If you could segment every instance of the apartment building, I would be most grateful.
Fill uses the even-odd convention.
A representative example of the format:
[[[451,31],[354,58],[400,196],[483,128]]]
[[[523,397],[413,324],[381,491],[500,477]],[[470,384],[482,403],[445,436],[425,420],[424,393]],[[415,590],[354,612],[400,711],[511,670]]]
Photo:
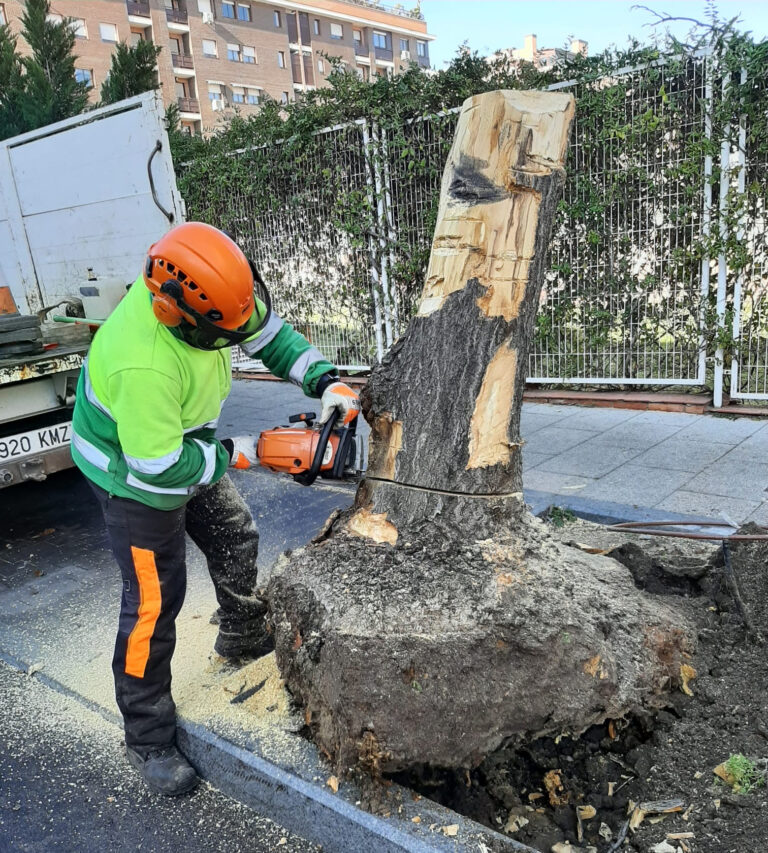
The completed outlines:
[[[117,43],[148,39],[163,48],[158,60],[158,74],[165,104],[178,103],[182,125],[194,135],[209,130],[239,110],[245,115],[256,110],[266,94],[285,104],[307,90],[325,85],[331,69],[327,56],[338,57],[345,66],[366,80],[396,73],[412,61],[428,69],[430,36],[423,18],[400,7],[388,8],[373,0],[273,0],[75,0],[51,0],[51,14],[75,18],[77,76],[92,88],[92,100],[98,100],[98,91],[109,70],[111,55]],[[0,23],[8,23],[18,34],[23,4],[20,0],[0,0]],[[19,39],[19,49],[24,52],[27,46]]]
[[[571,39],[569,48],[538,48],[536,34],[529,34],[524,37],[524,43],[522,48],[511,48],[499,51],[493,55],[486,58],[490,61],[501,55],[505,56],[513,63],[523,61],[533,64],[536,69],[543,72],[563,63],[567,60],[574,59],[577,55],[588,56],[588,42],[584,40],[575,38]]]

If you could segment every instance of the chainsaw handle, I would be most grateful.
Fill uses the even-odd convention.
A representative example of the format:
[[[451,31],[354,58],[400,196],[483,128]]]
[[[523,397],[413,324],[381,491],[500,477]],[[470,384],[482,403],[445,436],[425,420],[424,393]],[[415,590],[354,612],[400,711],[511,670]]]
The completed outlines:
[[[316,479],[320,472],[324,455],[332,432],[340,415],[339,409],[334,409],[328,419],[323,425],[310,469],[308,471],[293,475],[294,480],[305,486],[312,485]]]

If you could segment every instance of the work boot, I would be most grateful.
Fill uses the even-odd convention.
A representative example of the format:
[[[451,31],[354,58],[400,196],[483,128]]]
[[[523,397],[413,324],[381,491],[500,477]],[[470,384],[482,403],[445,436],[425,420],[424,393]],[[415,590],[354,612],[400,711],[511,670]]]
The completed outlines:
[[[177,796],[187,793],[197,786],[200,780],[195,770],[181,753],[176,746],[172,745],[166,748],[152,749],[133,748],[126,745],[127,759],[139,771],[148,787],[154,792],[167,796]]]
[[[235,619],[222,615],[217,638],[214,647],[215,652],[223,658],[231,659],[255,659],[270,653],[274,648],[274,638],[267,630],[263,616],[247,619]]]

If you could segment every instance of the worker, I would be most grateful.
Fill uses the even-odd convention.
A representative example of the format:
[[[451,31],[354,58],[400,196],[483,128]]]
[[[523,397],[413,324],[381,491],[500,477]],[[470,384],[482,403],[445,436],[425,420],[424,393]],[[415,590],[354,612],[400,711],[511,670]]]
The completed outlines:
[[[175,705],[171,693],[171,662],[176,640],[175,622],[184,601],[186,584],[185,531],[205,555],[218,601],[219,626],[214,648],[221,657],[236,660],[259,657],[274,648],[265,620],[267,606],[257,583],[258,533],[248,509],[226,472],[228,467],[245,469],[257,462],[254,436],[216,438],[220,409],[231,388],[231,347],[236,344],[281,378],[288,379],[322,402],[321,423],[337,409],[347,424],[359,413],[358,395],[338,378],[338,370],[300,334],[255,297],[255,269],[236,243],[221,230],[192,221],[176,227],[150,247],[142,273],[96,335],[80,376],[73,419],[72,457],[94,490],[103,512],[112,550],[122,574],[122,597],[113,665],[117,703],[123,716],[127,757],[153,791],[175,796],[193,789],[200,779],[176,745]]]

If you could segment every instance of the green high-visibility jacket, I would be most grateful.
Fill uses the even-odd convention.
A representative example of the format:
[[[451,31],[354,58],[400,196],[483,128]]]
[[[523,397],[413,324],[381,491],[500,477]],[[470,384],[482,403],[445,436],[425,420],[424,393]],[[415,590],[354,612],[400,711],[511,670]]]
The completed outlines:
[[[230,455],[214,435],[221,408],[231,388],[231,349],[204,351],[190,346],[155,318],[149,293],[141,275],[96,335],[80,375],[74,411],[71,448],[74,462],[89,479],[116,497],[130,498],[165,511],[183,506],[199,486],[216,482],[227,469]],[[319,377],[337,370],[304,337],[273,313],[263,329],[241,346],[249,355],[258,356],[271,372],[302,387],[307,396],[314,396]]]

